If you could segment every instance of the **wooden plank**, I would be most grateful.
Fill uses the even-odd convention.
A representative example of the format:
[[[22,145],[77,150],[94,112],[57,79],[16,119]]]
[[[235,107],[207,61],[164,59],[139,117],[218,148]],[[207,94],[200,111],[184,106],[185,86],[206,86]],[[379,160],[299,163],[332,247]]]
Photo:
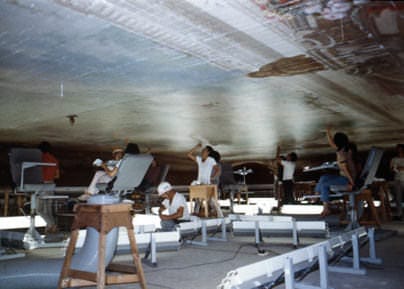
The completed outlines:
[[[81,287],[87,287],[96,285],[96,283],[91,281],[79,279],[67,279],[65,283],[66,286],[62,287],[63,288]]]
[[[142,289],[147,289],[146,279],[145,278],[143,270],[142,263],[139,257],[138,251],[135,238],[134,236],[134,232],[132,228],[129,228],[127,231],[132,255],[133,261],[136,267],[137,268],[140,285]]]
[[[106,278],[106,284],[109,285],[116,284],[135,283],[139,283],[140,281],[140,279],[138,275],[136,274],[119,274],[115,275],[108,275]]]
[[[115,263],[111,263],[107,268],[108,271],[114,272],[131,273],[133,274],[137,272],[136,268],[134,265],[130,264]]]
[[[96,282],[97,280],[97,274],[92,272],[88,272],[79,270],[70,269],[68,276],[73,278],[85,280],[93,282]]]
[[[106,235],[102,233],[100,233],[104,231],[104,227],[105,223],[104,216],[102,216],[101,219],[101,229],[99,234],[98,255],[98,262],[97,283],[97,289],[104,289],[105,287],[105,277],[106,279],[105,270],[106,266],[105,265],[105,253]]]

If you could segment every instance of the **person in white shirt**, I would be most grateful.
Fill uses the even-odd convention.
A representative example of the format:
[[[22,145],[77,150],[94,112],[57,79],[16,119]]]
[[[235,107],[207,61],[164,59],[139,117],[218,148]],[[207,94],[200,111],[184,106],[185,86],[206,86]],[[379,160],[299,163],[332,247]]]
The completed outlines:
[[[190,220],[190,216],[186,200],[184,196],[173,189],[170,183],[166,182],[161,182],[157,189],[159,197],[164,199],[161,204],[159,211],[159,215],[161,220],[162,231],[173,231],[178,223]]]
[[[187,155],[189,159],[190,159],[197,163],[198,167],[198,177],[196,183],[202,185],[211,184],[213,180],[215,180],[220,172],[219,167],[214,159],[208,155],[213,152],[213,148],[209,146],[204,147],[201,152],[201,156],[196,156],[193,154],[203,146],[200,143],[191,149]]]
[[[85,193],[78,197],[78,200],[83,201],[87,201],[91,195],[94,195],[99,193],[97,186],[97,184],[102,183],[110,183],[114,178],[117,175],[120,164],[124,154],[133,154],[135,155],[140,153],[138,145],[133,143],[128,143],[124,151],[120,148],[114,149],[112,152],[113,159],[106,162],[104,162],[100,159],[96,159],[93,163],[94,166],[102,168],[102,170],[97,171],[94,176],[90,184]]]
[[[404,188],[404,144],[398,144],[396,148],[397,150],[397,156],[392,159],[390,165],[391,168],[394,173],[394,183],[393,181],[394,186],[393,188],[396,202],[397,206],[397,216],[400,220],[402,217],[402,192]]]
[[[283,159],[279,156],[277,157],[278,163],[282,168],[282,184],[284,192],[284,197],[283,204],[290,204],[294,202],[294,175],[296,167],[297,155],[296,153],[292,152],[287,155],[286,159]]]

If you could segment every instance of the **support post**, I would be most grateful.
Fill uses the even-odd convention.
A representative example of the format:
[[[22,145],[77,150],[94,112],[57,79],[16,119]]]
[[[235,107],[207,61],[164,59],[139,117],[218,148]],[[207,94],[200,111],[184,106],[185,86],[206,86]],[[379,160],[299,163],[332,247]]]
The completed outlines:
[[[214,237],[208,237],[207,240],[215,241],[219,241],[226,242],[227,240],[226,223],[225,218],[221,218],[221,225],[220,223],[221,229],[221,236],[220,238]]]
[[[326,247],[325,245],[321,246],[320,246],[318,250],[318,257],[320,276],[320,288],[322,289],[326,289],[330,288],[328,286],[328,261]]]
[[[286,257],[285,262],[284,273],[285,285],[285,289],[296,289],[295,285],[294,272],[293,263],[293,259],[290,257]]]
[[[373,227],[368,229],[367,238],[368,236],[369,253],[369,257],[365,257],[361,258],[361,262],[362,261],[373,264],[382,264],[382,260],[381,258],[377,258],[376,254],[375,237],[375,227],[374,229]]]
[[[293,244],[294,248],[297,248],[299,243],[298,236],[296,220],[293,217],[292,222],[292,230]]]
[[[352,267],[330,266],[329,269],[330,272],[335,272],[352,274],[357,275],[365,275],[366,273],[366,269],[361,269],[360,266],[360,260],[359,243],[359,239],[358,234],[356,231],[352,236],[351,238],[353,258],[347,257],[345,257],[340,260],[342,260],[352,262]]]
[[[152,233],[151,235],[151,262],[152,266],[157,266],[157,248],[156,239],[154,235]]]
[[[207,240],[208,240],[207,233],[207,226],[205,221],[201,221],[201,233],[202,237],[201,241],[196,241],[190,240],[186,242],[193,245],[206,246],[208,245]]]
[[[255,221],[255,241],[256,245],[260,244],[261,240],[261,236],[259,226],[259,221]]]

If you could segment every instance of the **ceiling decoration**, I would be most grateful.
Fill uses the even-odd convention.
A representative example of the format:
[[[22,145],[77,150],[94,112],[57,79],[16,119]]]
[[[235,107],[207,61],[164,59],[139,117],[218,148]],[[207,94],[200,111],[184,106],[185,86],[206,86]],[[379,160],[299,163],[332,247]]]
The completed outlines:
[[[254,2],[263,10],[267,9],[275,12],[281,15],[288,15],[292,16],[301,15],[319,15],[323,18],[329,20],[335,20],[342,19],[349,16],[353,11],[355,9],[370,2],[369,0],[296,0],[255,0]]]
[[[403,4],[393,1],[281,1],[223,0],[14,0],[0,2],[0,142],[34,143],[46,139],[57,145],[107,149],[122,143],[127,139],[152,148],[154,152],[176,154],[180,157],[200,139],[210,142],[228,159],[251,159],[272,156],[278,143],[286,150],[295,150],[300,154],[329,152],[324,135],[325,125],[330,124],[336,129],[346,131],[363,149],[371,145],[389,146],[404,137],[402,128],[404,103],[403,70]],[[333,13],[344,12],[344,17],[327,17],[327,8]],[[76,116],[74,126],[68,125],[69,116]]]
[[[98,17],[128,31],[136,33],[163,45],[199,58],[223,69],[229,70],[252,71],[270,60],[275,60],[270,52],[274,50],[282,56],[291,56],[302,53],[301,49],[292,45],[290,41],[286,40],[270,29],[271,24],[259,12],[253,2],[240,0],[202,1],[185,0],[181,1],[175,0],[158,1],[136,0],[53,0],[54,2],[84,14]]]
[[[304,55],[298,55],[298,56],[286,58],[282,58],[276,61],[263,66],[256,72],[252,72],[247,75],[250,77],[258,77],[281,76],[288,76],[301,74],[323,70],[324,66],[313,59]]]

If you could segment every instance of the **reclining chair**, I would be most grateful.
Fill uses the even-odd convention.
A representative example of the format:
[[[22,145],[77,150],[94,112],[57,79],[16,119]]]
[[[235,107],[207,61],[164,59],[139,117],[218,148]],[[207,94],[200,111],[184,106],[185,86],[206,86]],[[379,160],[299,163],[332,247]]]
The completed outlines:
[[[233,212],[234,204],[234,195],[240,191],[241,187],[242,186],[236,182],[234,175],[234,170],[231,164],[230,163],[222,162],[221,166],[222,168],[222,174],[221,172],[219,187],[223,197],[224,194],[227,193],[229,194],[231,212]]]
[[[367,160],[357,181],[356,187],[359,188],[352,191],[347,191],[346,186],[331,186],[330,189],[335,194],[331,194],[330,197],[344,197],[348,196],[349,200],[348,207],[348,216],[349,222],[345,230],[351,230],[355,229],[359,227],[358,218],[358,214],[357,210],[358,206],[357,201],[359,195],[364,193],[369,187],[373,182],[380,163],[383,155],[383,150],[378,148],[373,147],[369,152]]]
[[[165,181],[169,170],[169,165],[165,164],[164,165],[150,166],[145,176],[143,181],[137,189],[143,196],[144,194],[145,202],[145,213],[149,215],[151,212],[151,195],[157,191],[157,187],[160,183]]]
[[[15,194],[20,194],[29,195],[30,199],[30,226],[25,235],[23,242],[26,249],[30,250],[45,245],[44,240],[35,228],[35,216],[37,213],[37,199],[40,193],[45,192],[52,192],[55,187],[55,183],[44,183],[42,176],[42,166],[56,166],[56,163],[42,163],[42,154],[39,149],[17,148],[12,148],[9,154],[9,158],[11,174],[14,185],[14,190]],[[43,199],[66,199],[68,196],[50,196],[48,197],[40,197]]]
[[[113,180],[109,183],[105,184],[97,184],[97,188],[102,192],[107,194],[111,194],[122,198],[131,193],[140,185],[146,174],[154,158],[150,155],[146,154],[139,155],[125,154],[122,160],[117,174]]]

